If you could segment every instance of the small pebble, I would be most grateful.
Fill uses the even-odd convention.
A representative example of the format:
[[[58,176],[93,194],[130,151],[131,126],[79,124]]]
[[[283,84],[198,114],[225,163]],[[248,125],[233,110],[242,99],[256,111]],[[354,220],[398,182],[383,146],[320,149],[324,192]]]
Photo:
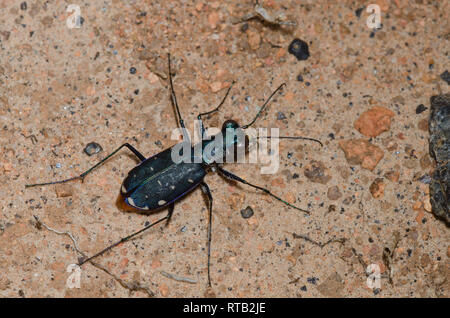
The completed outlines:
[[[416,110],[416,114],[419,114],[423,112],[428,109],[427,107],[422,104],[421,104],[417,106]]]
[[[277,112],[277,120],[281,120],[286,119],[286,115],[285,117],[284,113],[280,112]]]
[[[302,75],[300,73],[297,77],[297,81],[302,82],[304,81],[302,80],[304,80]]]
[[[26,2],[22,2],[20,5],[20,9],[24,11],[27,10],[27,3]]]
[[[423,202],[424,209],[428,212],[431,212],[432,211],[432,207],[430,201],[430,197],[428,196]]]
[[[299,39],[294,39],[291,43],[288,48],[288,52],[293,55],[299,60],[304,60],[308,59],[310,55],[309,50],[308,44],[304,41]]]
[[[352,140],[341,140],[339,143],[340,148],[344,151],[347,160],[349,164],[353,165],[360,164],[363,169],[373,170],[384,155],[384,151],[380,148],[372,144],[368,141],[364,139],[354,139]]]
[[[101,146],[97,143],[93,142],[91,142],[84,148],[84,152],[89,156],[91,156],[100,152],[103,150]]]
[[[327,197],[331,200],[336,200],[342,197],[342,193],[340,191],[338,186],[333,186],[329,188],[327,192]]]
[[[391,123],[391,119],[395,114],[390,110],[384,107],[375,106],[370,109],[361,114],[361,115],[354,123],[354,127],[362,134],[367,137],[375,137],[384,132],[389,130]]]
[[[446,81],[449,86],[450,84],[450,72],[447,70],[440,75],[440,76],[442,80]]]
[[[357,18],[360,18],[361,14],[364,9],[364,7],[360,7],[362,8],[359,8],[355,10],[355,14]]]
[[[398,171],[389,171],[384,174],[384,177],[393,182],[397,182],[399,179],[400,174],[399,173]]]
[[[374,198],[382,198],[384,195],[385,185],[382,178],[376,178],[370,186],[369,189],[371,193]]]
[[[245,209],[241,210],[241,216],[245,219],[247,219],[253,216],[254,214],[254,213],[253,209],[249,206],[248,205]]]
[[[313,160],[308,164],[306,165],[304,170],[304,174],[310,181],[318,183],[325,184],[330,181],[332,177],[331,176],[327,174],[327,169],[328,170],[323,162]]]
[[[136,74],[137,71],[135,67],[131,67],[130,69],[130,73],[132,74]]]

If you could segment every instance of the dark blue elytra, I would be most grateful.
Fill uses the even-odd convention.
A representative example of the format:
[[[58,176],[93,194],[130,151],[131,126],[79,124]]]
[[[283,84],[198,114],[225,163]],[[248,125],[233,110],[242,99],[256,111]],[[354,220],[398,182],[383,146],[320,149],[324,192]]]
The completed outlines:
[[[121,189],[121,193],[125,198],[125,202],[130,206],[141,210],[150,211],[165,207],[186,194],[198,186],[203,179],[207,172],[201,163],[186,163],[184,162],[176,163],[172,160],[171,155],[173,146],[143,161],[142,163],[131,170],[123,182]]]

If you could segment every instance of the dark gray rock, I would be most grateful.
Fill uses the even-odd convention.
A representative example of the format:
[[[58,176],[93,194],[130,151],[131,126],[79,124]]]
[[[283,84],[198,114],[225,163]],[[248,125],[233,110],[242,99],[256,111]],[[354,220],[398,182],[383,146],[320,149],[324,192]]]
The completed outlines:
[[[429,127],[430,137],[429,150],[431,155],[436,161],[436,168],[432,176],[430,187],[430,199],[432,207],[432,211],[435,216],[445,221],[448,227],[450,224],[450,93],[432,96],[430,100],[431,104],[430,110]]]

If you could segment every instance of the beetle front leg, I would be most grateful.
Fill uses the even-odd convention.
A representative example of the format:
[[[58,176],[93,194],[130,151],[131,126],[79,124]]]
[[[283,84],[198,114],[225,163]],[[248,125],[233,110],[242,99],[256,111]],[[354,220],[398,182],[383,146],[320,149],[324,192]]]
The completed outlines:
[[[83,180],[85,176],[101,165],[120,150],[124,147],[126,147],[131,151],[142,161],[146,159],[141,153],[128,143],[124,143],[114,151],[98,163],[89,169],[78,176],[70,178],[63,180],[44,183],[30,184],[25,185],[26,188],[31,187],[48,185],[65,183],[70,181],[79,179]]]

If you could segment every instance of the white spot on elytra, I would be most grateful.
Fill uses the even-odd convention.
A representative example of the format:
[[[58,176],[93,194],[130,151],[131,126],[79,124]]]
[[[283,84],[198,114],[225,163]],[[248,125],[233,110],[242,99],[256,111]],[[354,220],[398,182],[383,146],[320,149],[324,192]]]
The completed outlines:
[[[157,181],[160,186],[163,184],[159,181],[161,180],[159,180]]]
[[[188,179],[189,184],[190,183],[194,183],[195,182],[191,179]]]
[[[170,186],[171,190],[174,190],[175,188],[176,187],[172,185]]]
[[[129,204],[133,206],[135,206],[134,200],[130,197],[127,198]]]
[[[161,199],[158,203],[158,205],[161,205],[159,206],[166,204],[166,201],[162,200]]]
[[[122,185],[121,190],[122,193],[126,193],[127,191],[124,185]]]

